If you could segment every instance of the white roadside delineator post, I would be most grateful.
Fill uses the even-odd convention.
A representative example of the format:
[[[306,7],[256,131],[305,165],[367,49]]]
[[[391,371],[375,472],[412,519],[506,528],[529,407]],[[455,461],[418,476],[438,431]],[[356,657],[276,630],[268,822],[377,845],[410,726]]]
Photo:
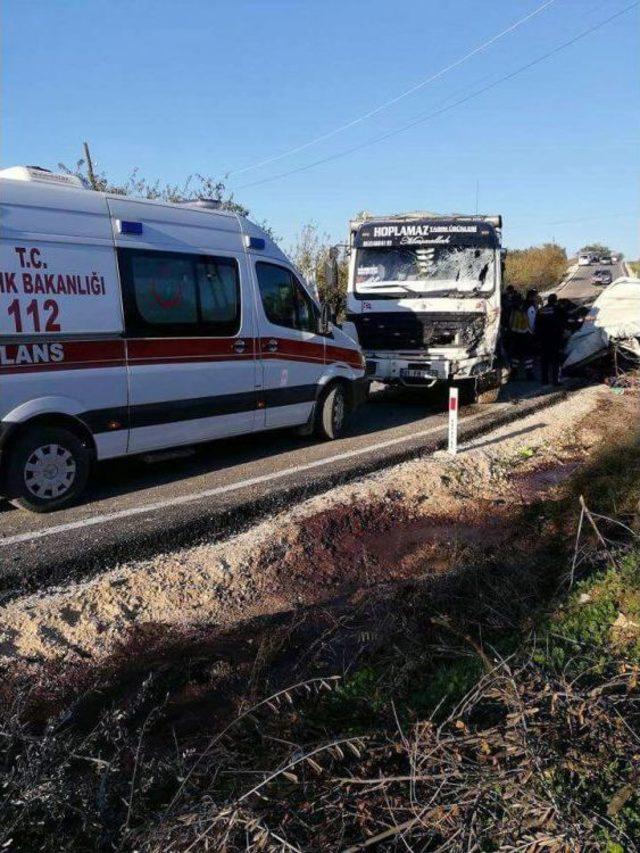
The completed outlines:
[[[450,387],[449,398],[449,413],[448,436],[448,452],[453,455],[457,455],[458,420],[458,388],[454,387]]]

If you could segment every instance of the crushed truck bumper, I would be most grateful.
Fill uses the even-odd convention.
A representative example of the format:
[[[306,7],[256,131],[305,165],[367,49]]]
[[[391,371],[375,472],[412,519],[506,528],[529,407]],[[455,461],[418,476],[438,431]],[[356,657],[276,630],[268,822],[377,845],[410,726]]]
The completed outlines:
[[[378,381],[385,384],[412,386],[419,385],[432,386],[439,382],[444,383],[451,381],[482,376],[495,368],[494,359],[488,355],[470,356],[462,350],[460,353],[444,354],[405,353],[401,354],[369,353],[365,352],[367,380]]]

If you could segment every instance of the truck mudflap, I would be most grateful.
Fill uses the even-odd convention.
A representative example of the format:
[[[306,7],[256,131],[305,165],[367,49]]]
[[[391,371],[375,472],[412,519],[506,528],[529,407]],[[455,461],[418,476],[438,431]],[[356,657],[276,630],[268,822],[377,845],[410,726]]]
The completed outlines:
[[[354,411],[366,401],[368,397],[371,378],[366,375],[357,379],[352,382],[352,390],[353,394],[352,399],[352,405]]]

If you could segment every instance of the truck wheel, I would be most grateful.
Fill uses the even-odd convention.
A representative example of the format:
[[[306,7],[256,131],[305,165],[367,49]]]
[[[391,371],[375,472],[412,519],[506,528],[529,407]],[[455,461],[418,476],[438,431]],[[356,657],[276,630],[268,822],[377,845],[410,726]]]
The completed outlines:
[[[475,379],[464,379],[454,383],[454,386],[458,388],[459,400],[459,405],[461,406],[474,405],[478,400],[477,385]]]
[[[91,465],[91,451],[75,434],[63,428],[53,427],[33,427],[23,434],[9,452],[5,483],[7,495],[12,503],[16,506],[40,513],[56,510],[72,503],[85,488]]]
[[[482,404],[488,404],[497,402],[499,396],[500,390],[500,386],[495,388],[490,388],[478,393],[476,399],[477,403]]]
[[[315,430],[317,436],[326,440],[337,439],[344,431],[348,418],[348,403],[345,389],[341,383],[336,383],[321,397],[317,404]]]
[[[481,404],[490,404],[498,401],[502,385],[505,384],[508,378],[508,370],[503,369],[500,365],[490,373],[488,382],[481,387],[477,394],[477,402]]]

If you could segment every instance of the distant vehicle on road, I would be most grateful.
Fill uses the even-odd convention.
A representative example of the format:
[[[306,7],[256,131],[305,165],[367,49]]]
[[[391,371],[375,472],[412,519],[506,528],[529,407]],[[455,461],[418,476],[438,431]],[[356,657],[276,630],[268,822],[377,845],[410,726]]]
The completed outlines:
[[[610,271],[606,270],[598,270],[593,274],[592,279],[593,283],[596,284],[605,286],[612,283],[612,275]]]
[[[610,256],[602,256],[600,259],[600,263],[604,265],[611,265],[613,262],[613,258]]]
[[[591,255],[587,254],[581,254],[578,258],[578,264],[579,266],[583,266],[590,265],[591,263]]]
[[[347,319],[365,354],[368,378],[385,384],[430,387],[438,383],[459,383],[467,398],[488,400],[498,394],[499,380],[496,349],[500,321],[501,277],[501,216],[410,214],[383,217],[365,216],[350,222],[350,261],[347,295]]]
[[[30,167],[16,167],[0,173],[3,230],[0,257],[0,493],[21,506],[41,512],[57,509],[75,500],[85,486],[93,460],[147,452],[279,427],[298,427],[328,439],[341,435],[347,414],[365,393],[364,359],[355,341],[329,322],[328,311],[313,300],[292,264],[263,230],[245,218],[206,200],[177,204],[131,199],[86,189],[77,178]]]
[[[598,264],[600,261],[600,257],[597,255],[591,255],[591,259],[590,263],[593,264]]]

